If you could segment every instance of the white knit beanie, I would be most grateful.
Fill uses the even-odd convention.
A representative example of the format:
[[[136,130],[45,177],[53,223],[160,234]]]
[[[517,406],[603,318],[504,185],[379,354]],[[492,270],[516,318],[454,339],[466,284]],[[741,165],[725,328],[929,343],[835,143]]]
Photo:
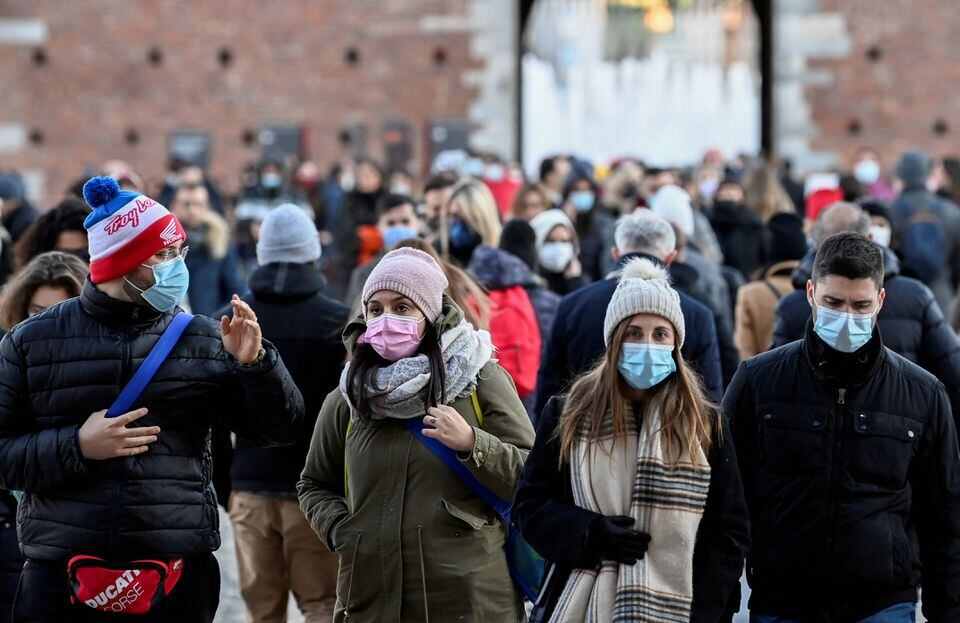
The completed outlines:
[[[538,252],[541,251],[549,235],[556,226],[563,226],[567,228],[573,233],[575,230],[573,224],[564,212],[559,209],[553,208],[544,211],[534,217],[530,222],[530,226],[534,229],[536,248]]]
[[[691,199],[688,193],[680,187],[672,185],[663,186],[650,200],[650,209],[656,215],[675,225],[689,238],[695,234],[695,221]]]
[[[672,323],[677,334],[677,345],[682,348],[685,338],[685,324],[680,305],[679,295],[670,285],[666,269],[645,258],[631,260],[624,268],[618,285],[607,308],[604,324],[604,343],[608,347],[613,334],[622,321],[638,314],[654,314],[665,318]]]

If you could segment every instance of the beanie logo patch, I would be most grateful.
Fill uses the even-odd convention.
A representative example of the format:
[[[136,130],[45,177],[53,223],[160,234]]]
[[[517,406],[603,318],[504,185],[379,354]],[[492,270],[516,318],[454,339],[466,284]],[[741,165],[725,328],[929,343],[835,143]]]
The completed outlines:
[[[140,215],[144,213],[157,203],[148,197],[142,197],[135,200],[134,207],[123,213],[116,216],[105,225],[104,230],[108,236],[112,236],[122,229],[129,225],[138,228],[140,223]]]
[[[178,224],[176,220],[171,220],[165,228],[160,232],[160,237],[166,247],[181,240],[182,236],[178,230]]]

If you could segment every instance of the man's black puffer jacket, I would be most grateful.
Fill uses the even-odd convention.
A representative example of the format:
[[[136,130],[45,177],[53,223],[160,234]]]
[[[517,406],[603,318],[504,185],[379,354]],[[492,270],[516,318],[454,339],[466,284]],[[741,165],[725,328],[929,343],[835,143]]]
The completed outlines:
[[[272,345],[264,343],[266,354],[259,363],[242,367],[224,350],[216,321],[196,315],[135,406],[149,408],[149,413],[132,426],[160,426],[159,440],[143,455],[98,461],[82,458],[77,431],[91,413],[108,408],[172,320],[173,312],[161,314],[149,308],[112,299],[88,282],[79,298],[68,300],[14,327],[0,344],[0,487],[27,492],[18,510],[18,534],[26,557],[56,561],[80,552],[121,560],[142,556],[197,555],[219,547],[218,512],[211,480],[210,427],[216,413],[231,429],[264,442],[289,443],[304,410],[301,396]]]

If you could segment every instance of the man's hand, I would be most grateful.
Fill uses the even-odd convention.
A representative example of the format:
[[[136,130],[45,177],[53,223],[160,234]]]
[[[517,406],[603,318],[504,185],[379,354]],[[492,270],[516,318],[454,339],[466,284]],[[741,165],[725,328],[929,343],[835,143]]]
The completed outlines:
[[[101,460],[142,454],[149,449],[149,445],[157,441],[160,430],[158,426],[127,428],[128,425],[146,415],[148,411],[145,407],[113,418],[106,418],[106,409],[91,414],[79,430],[79,442],[81,453],[86,459]]]
[[[241,300],[235,293],[231,302],[233,309],[233,315],[232,319],[225,315],[221,318],[220,325],[224,348],[229,353],[241,364],[250,364],[256,361],[262,347],[262,333],[255,314],[248,304]]]

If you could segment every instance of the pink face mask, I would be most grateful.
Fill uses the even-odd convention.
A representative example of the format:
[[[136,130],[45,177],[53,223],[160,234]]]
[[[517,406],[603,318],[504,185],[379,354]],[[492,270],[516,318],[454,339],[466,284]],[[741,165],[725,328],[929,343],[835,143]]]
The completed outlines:
[[[362,344],[367,343],[383,358],[389,361],[396,361],[410,356],[415,353],[419,346],[421,340],[420,333],[420,320],[389,314],[384,314],[368,322],[366,331],[358,341]]]

